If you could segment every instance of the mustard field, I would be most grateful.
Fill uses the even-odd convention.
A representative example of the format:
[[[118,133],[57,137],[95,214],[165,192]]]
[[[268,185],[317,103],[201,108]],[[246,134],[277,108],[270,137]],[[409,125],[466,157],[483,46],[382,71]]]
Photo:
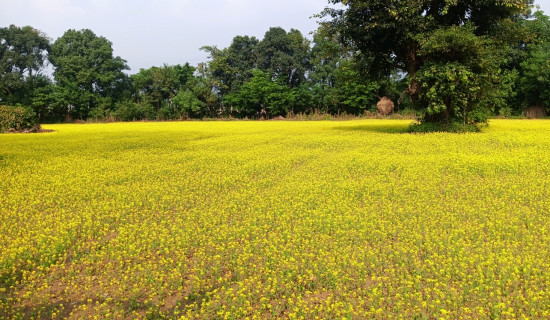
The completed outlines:
[[[352,121],[174,122],[45,125],[52,133],[0,135],[0,319],[343,319],[550,319],[550,120],[493,120],[480,134],[403,134],[410,121],[394,120],[356,120]]]

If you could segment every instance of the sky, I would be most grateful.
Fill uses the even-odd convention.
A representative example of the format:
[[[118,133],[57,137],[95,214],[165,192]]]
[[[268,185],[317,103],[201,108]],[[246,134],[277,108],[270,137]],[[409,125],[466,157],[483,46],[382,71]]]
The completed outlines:
[[[194,66],[208,60],[207,54],[199,49],[204,45],[215,45],[220,49],[229,46],[234,36],[241,35],[254,36],[261,40],[266,31],[271,27],[281,27],[288,31],[292,28],[300,30],[303,35],[311,39],[310,33],[318,28],[317,19],[310,17],[320,12],[329,5],[328,0],[127,0],[0,0],[0,27],[6,27],[13,24],[19,27],[29,25],[43,32],[53,41],[62,35],[67,29],[91,29],[96,35],[105,37],[113,43],[114,55],[126,59],[131,69],[128,73],[136,73],[141,68],[157,66],[189,63]],[[535,0],[546,14],[550,16],[550,0]]]

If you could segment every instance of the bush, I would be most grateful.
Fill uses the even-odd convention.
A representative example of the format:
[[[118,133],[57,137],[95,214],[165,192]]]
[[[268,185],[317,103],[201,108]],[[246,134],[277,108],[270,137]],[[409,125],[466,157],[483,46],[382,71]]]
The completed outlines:
[[[11,130],[19,131],[33,128],[38,125],[38,119],[35,113],[31,108],[21,107],[15,107],[0,105],[0,132],[5,132]]]

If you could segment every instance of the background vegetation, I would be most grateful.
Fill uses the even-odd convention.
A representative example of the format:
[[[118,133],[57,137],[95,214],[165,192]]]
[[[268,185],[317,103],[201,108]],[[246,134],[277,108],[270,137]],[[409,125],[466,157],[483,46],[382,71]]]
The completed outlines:
[[[515,116],[523,114],[530,108],[538,108],[538,113],[544,115],[550,105],[550,50],[550,21],[542,12],[531,12],[532,1],[491,0],[485,1],[445,0],[390,1],[386,0],[332,1],[343,5],[342,9],[327,9],[318,15],[320,25],[311,42],[295,29],[269,28],[262,39],[248,36],[235,36],[229,47],[205,46],[201,49],[209,53],[209,60],[196,66],[187,64],[155,66],[128,76],[126,61],[113,55],[111,42],[89,30],[69,30],[61,37],[52,42],[44,33],[29,26],[0,28],[0,103],[10,105],[23,105],[33,108],[41,122],[77,119],[155,120],[228,117],[241,118],[264,118],[313,113],[362,115],[365,111],[376,111],[376,102],[385,95],[395,102],[398,110],[414,109],[422,121],[450,126],[456,122],[466,125],[483,122],[490,116]],[[49,61],[54,69],[53,79],[44,74],[44,68]]]

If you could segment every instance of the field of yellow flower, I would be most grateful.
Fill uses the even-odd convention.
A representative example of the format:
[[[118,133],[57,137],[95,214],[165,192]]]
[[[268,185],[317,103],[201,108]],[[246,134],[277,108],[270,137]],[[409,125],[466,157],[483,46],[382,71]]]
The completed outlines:
[[[83,124],[46,125],[51,134],[0,134],[0,319],[160,319],[270,319],[279,318],[302,319],[549,319],[550,311],[550,120],[494,120],[478,134],[401,134],[410,121],[390,120],[360,120],[340,122],[198,122]]]

